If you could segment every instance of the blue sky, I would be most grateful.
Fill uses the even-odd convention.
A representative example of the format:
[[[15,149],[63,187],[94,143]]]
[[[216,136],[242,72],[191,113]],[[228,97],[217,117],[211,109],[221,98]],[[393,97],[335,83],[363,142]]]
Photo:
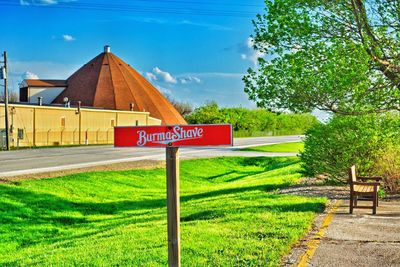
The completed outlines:
[[[45,79],[65,79],[85,63],[103,51],[104,44],[111,45],[111,51],[140,72],[165,94],[170,95],[175,99],[189,102],[196,106],[202,105],[206,100],[215,100],[222,106],[234,106],[255,107],[254,103],[250,102],[243,90],[244,85],[241,79],[248,67],[253,67],[258,53],[252,49],[248,38],[253,31],[251,20],[263,10],[263,0],[242,1],[238,0],[135,0],[131,1],[49,0],[0,0],[0,6],[2,13],[2,28],[0,36],[0,50],[8,52],[11,88],[17,90],[22,77],[37,77]]]

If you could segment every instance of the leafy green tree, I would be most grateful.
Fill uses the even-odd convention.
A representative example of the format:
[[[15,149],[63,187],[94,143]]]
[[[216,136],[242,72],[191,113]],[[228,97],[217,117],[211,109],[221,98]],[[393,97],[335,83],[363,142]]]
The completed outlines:
[[[238,131],[241,127],[240,123],[243,118],[243,115],[245,111],[244,109],[236,108],[238,109],[224,108],[222,109],[221,110],[221,114],[223,117],[223,121],[232,124],[233,131]]]
[[[317,118],[309,114],[281,114],[277,116],[276,121],[276,129],[278,129],[284,131],[296,130],[299,132],[303,131],[312,127],[318,124],[319,124]]]
[[[241,107],[227,108],[219,108],[216,102],[207,102],[205,105],[197,108],[190,114],[186,118],[187,122],[193,124],[204,124],[227,123],[232,124],[233,130],[236,132],[240,132],[245,136],[250,136],[256,132],[268,132],[272,134],[276,133],[281,134],[301,134],[314,125],[318,123],[317,119],[310,114],[287,114],[283,113],[279,115],[270,111],[263,109],[256,109],[252,110]]]
[[[219,109],[218,104],[214,101],[209,101],[203,106],[196,108],[192,113],[187,116],[186,115],[186,119],[189,123],[198,124],[213,124],[220,123],[223,121]]]
[[[255,119],[258,123],[258,127],[259,131],[273,131],[276,127],[276,119],[277,115],[275,113],[261,109],[255,109],[257,110],[253,110],[252,113]]]
[[[400,0],[265,0],[266,6],[264,14],[258,15],[255,21],[254,47],[265,53],[265,57],[259,59],[259,66],[257,70],[249,69],[248,74],[244,77],[245,89],[251,99],[257,102],[258,106],[276,109],[286,109],[297,112],[308,112],[316,108],[340,114],[354,115],[400,109]]]
[[[238,108],[222,108],[220,112],[221,112],[223,118],[222,119],[223,122],[232,124],[233,130],[236,131],[243,130],[250,131],[254,131],[258,129],[261,122],[257,120],[257,118],[253,116],[253,112],[251,110],[244,108],[240,107]]]

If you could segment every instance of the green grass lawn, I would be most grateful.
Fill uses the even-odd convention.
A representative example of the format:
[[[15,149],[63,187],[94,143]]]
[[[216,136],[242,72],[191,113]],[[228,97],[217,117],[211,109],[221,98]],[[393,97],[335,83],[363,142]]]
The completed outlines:
[[[139,170],[84,173],[49,179],[23,181],[12,184],[0,184],[0,266],[36,265],[44,266],[167,266],[167,239],[165,169],[148,170]],[[276,189],[288,186],[300,178],[299,161],[296,157],[256,158],[230,157],[181,161],[181,230],[182,266],[278,266],[283,255],[287,253],[292,245],[308,231],[315,215],[323,210],[326,199],[273,194]]]
[[[295,152],[297,153],[303,151],[304,147],[304,143],[302,142],[287,142],[289,143],[284,143],[269,145],[253,147],[245,148],[239,150],[245,151],[249,151],[268,152]]]

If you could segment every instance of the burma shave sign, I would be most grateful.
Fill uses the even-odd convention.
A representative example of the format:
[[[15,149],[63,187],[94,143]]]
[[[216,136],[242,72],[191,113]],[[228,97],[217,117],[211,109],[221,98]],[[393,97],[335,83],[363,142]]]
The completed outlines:
[[[114,143],[115,147],[130,147],[134,146],[141,147],[166,147],[171,146],[175,147],[188,146],[233,146],[232,135],[232,128],[230,124],[217,124],[215,125],[179,125],[147,126],[121,127],[114,127]]]

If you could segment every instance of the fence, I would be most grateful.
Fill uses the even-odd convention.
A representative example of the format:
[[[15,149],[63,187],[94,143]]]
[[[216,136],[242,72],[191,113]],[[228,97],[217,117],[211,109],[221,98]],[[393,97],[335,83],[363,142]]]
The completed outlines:
[[[0,150],[3,149],[7,148],[6,147],[6,133],[5,129],[0,129]]]
[[[68,108],[48,106],[40,106],[11,104],[9,109],[10,135],[10,143],[11,147],[58,146],[67,145],[100,144],[112,144],[114,141],[113,130],[114,126],[155,125],[161,124],[160,120],[150,117],[148,112],[117,111],[82,108],[78,110],[74,108]],[[0,122],[0,129],[4,128],[4,105],[0,104]],[[0,150],[5,141],[5,137],[2,138],[0,132]],[[5,135],[5,130],[2,134]]]
[[[110,128],[106,130],[98,129],[85,129],[81,131],[81,134],[79,134],[79,129],[69,130],[56,130],[52,129],[42,130],[36,130],[35,134],[36,146],[59,146],[63,145],[96,144],[113,144],[114,141],[113,128]]]

